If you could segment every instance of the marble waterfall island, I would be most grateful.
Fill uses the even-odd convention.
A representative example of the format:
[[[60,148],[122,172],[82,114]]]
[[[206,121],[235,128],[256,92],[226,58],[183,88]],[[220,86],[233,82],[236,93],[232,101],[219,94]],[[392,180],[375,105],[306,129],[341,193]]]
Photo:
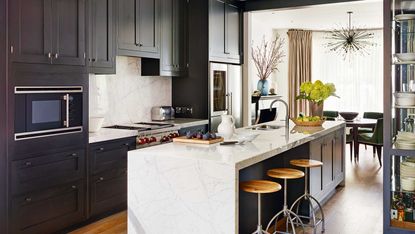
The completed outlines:
[[[173,143],[131,151],[128,155],[128,233],[156,234],[161,233],[183,234],[192,233],[204,234],[233,233],[251,233],[255,230],[257,218],[256,211],[256,196],[251,196],[239,191],[239,182],[251,179],[271,179],[266,176],[266,170],[278,167],[288,167],[290,159],[305,158],[313,158],[324,162],[323,168],[310,171],[310,191],[318,200],[323,201],[333,194],[337,185],[344,183],[344,157],[345,143],[344,122],[327,121],[317,132],[300,129],[290,122],[289,135],[285,136],[285,129],[282,122],[276,121],[269,124],[282,125],[280,129],[265,131],[243,128],[236,131],[254,131],[260,134],[253,142],[242,145],[222,146],[218,144],[210,145],[198,145],[178,143]],[[263,197],[263,215],[264,225],[282,206],[282,192]],[[304,181],[299,179],[288,185],[289,202],[293,201],[303,193]]]

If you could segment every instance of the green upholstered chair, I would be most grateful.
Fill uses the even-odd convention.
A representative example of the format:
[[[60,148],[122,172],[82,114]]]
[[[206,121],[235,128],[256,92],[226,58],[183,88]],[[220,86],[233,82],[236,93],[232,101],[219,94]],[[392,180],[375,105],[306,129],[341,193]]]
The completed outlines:
[[[323,117],[327,118],[326,119],[326,120],[333,121],[339,116],[339,112],[337,111],[323,111]]]
[[[358,144],[362,144],[374,146],[372,147],[376,148],[376,149],[380,166],[382,166],[381,158],[383,142],[383,118],[379,118],[381,119],[377,119],[377,122],[373,132],[371,133],[359,133],[358,136]],[[357,152],[357,155],[359,155],[359,152]]]
[[[363,117],[363,118],[370,119],[376,119],[383,118],[383,113],[379,112],[364,112]],[[370,128],[359,128],[358,131],[359,135],[361,133],[373,133],[374,129]],[[373,152],[374,156],[376,152],[376,148],[374,147],[373,147]],[[365,145],[365,149],[367,149],[367,145]]]

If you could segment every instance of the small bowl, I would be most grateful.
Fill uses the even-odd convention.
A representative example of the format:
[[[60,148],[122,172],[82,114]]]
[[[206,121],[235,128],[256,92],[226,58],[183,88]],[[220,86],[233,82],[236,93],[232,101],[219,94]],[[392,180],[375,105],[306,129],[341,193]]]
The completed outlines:
[[[399,106],[415,106],[415,92],[396,92],[394,93],[395,99],[395,104]]]
[[[238,139],[239,142],[251,142],[259,136],[259,134],[257,133],[242,132],[242,133],[235,134],[237,139]]]
[[[357,117],[359,113],[357,112],[339,112],[339,115],[344,119],[347,121],[352,121]]]
[[[93,133],[99,131],[101,128],[104,121],[104,117],[90,117],[89,120],[89,132]]]
[[[398,59],[399,60],[403,62],[411,61],[415,61],[415,53],[397,53],[399,54],[395,54],[395,55]]]

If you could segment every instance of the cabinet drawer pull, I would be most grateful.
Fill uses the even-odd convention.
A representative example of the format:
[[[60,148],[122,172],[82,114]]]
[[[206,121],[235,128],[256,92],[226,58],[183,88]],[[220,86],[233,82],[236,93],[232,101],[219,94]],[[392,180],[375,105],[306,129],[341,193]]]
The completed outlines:
[[[103,149],[102,147],[97,150],[99,151],[104,151],[104,147]]]
[[[97,60],[94,58],[92,58],[91,61],[94,62]]]
[[[77,186],[76,185],[72,185],[71,188],[73,189],[77,189]]]
[[[32,198],[30,197],[28,197],[26,198],[25,199],[26,202],[31,202],[32,200]]]
[[[126,146],[130,146],[130,144],[129,143],[125,143],[122,145]]]
[[[30,161],[26,161],[28,162],[25,162],[25,166],[28,167],[32,166],[32,163]]]
[[[59,55],[57,52],[54,56],[55,59],[58,59]]]
[[[48,58],[50,59],[52,56],[53,55],[49,52],[47,55]]]
[[[104,177],[99,177],[98,183],[99,182],[100,182],[104,180]]]

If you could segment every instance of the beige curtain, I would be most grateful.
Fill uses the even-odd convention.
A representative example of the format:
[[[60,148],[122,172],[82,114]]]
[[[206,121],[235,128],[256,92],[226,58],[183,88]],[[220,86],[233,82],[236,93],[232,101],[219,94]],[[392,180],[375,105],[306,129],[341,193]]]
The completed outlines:
[[[311,81],[311,64],[312,42],[312,31],[304,30],[295,30],[291,29],[288,31],[289,45],[289,52],[288,56],[289,66],[288,76],[289,82],[289,97],[290,117],[296,117],[301,111],[307,115],[309,114],[309,110],[308,103],[303,100],[295,100],[295,96],[299,95],[300,85],[304,82]]]

